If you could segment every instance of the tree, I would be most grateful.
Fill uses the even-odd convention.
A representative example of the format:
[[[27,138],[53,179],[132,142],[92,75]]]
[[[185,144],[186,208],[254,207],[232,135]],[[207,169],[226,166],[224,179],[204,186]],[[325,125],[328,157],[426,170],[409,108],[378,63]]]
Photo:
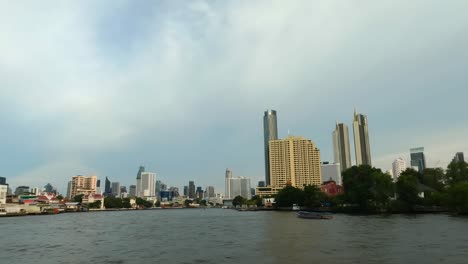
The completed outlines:
[[[241,196],[236,196],[233,200],[233,202],[232,202],[234,206],[240,206],[247,203],[247,200]]]
[[[449,183],[451,184],[455,184],[461,182],[468,182],[468,163],[462,161],[460,162],[456,162],[452,161],[448,166],[446,173],[446,177]]]
[[[88,206],[89,208],[93,208],[97,209],[101,208],[101,200],[98,200],[92,203],[89,203]]]
[[[85,194],[80,194],[73,197],[73,202],[75,202],[82,203],[82,199],[84,195]]]
[[[121,198],[109,197],[108,197],[104,199],[104,206],[107,208],[121,208],[123,207],[123,203]]]
[[[157,202],[156,200],[155,207],[161,207],[161,204],[159,200]]]
[[[379,169],[374,168],[367,165],[361,165],[359,166],[354,166],[343,172],[343,184],[345,191],[344,199],[346,203],[357,205],[359,210],[368,211],[382,210],[384,207],[388,206],[390,197],[393,193],[394,187],[390,176],[384,173]]]
[[[199,204],[202,206],[207,206],[207,201],[205,200],[201,200]]]
[[[62,195],[58,195],[56,198],[60,201],[63,200],[64,197]]]
[[[304,200],[301,204],[307,207],[308,208],[316,208],[321,207],[322,203],[326,198],[324,193],[320,190],[320,188],[314,185],[309,185],[304,188],[303,193]]]
[[[151,208],[153,205],[154,204],[150,201],[145,200],[139,197],[137,197],[136,200],[136,204],[141,207],[147,208]]]
[[[259,207],[262,206],[263,201],[262,197],[258,196],[259,195],[254,195],[251,199],[251,201],[250,199],[252,205],[255,205]]]
[[[123,198],[122,201],[122,207],[124,208],[128,208],[126,209],[131,208],[132,208],[130,201],[130,198]]]
[[[193,201],[188,199],[187,198],[184,202],[184,206],[187,207],[191,206],[190,205]]]
[[[304,201],[304,194],[302,190],[298,188],[288,185],[277,193],[275,201],[276,201],[277,206],[282,207],[290,207],[294,205],[292,204],[297,204],[301,206],[303,205]]]
[[[457,213],[464,214],[468,214],[468,182],[461,182],[455,184],[448,189],[447,206],[453,211]]]
[[[419,173],[413,169],[410,168],[401,173],[397,181],[396,185],[397,195],[399,200],[403,202],[409,207],[411,207],[419,202],[418,192],[418,183]]]
[[[443,191],[445,188],[444,179],[445,181],[445,174],[442,168],[426,168],[420,176],[420,182],[425,185],[439,192]]]

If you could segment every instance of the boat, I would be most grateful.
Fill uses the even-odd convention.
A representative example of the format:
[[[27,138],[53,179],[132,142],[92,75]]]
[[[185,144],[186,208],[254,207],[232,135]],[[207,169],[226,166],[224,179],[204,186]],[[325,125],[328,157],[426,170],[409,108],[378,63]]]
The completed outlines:
[[[311,212],[299,211],[297,214],[297,215],[299,218],[310,219],[326,219],[328,220],[333,219],[333,216],[329,214],[327,214],[316,212]]]
[[[293,204],[292,209],[294,211],[300,211],[300,206],[296,205],[298,204]]]

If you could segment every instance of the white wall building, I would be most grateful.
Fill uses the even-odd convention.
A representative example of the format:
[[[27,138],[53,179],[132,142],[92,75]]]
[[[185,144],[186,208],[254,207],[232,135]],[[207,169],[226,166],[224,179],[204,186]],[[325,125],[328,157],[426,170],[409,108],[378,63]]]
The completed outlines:
[[[9,186],[0,184],[0,204],[6,204],[6,198],[8,191],[8,187]]]
[[[397,158],[392,164],[392,176],[394,181],[397,181],[398,177],[402,174],[401,173],[407,169],[407,166],[405,160],[401,158]]]
[[[340,163],[332,163],[324,162],[321,164],[322,180],[323,182],[331,180],[335,181],[337,185],[342,185],[341,168]]]
[[[232,177],[232,172],[228,169],[226,170],[225,187],[226,191],[225,195],[225,199],[233,199],[237,196],[241,196],[247,199],[251,199],[251,189],[250,178],[242,177]]]
[[[141,175],[140,183],[139,184],[137,180],[137,195],[139,197],[154,197],[156,196],[155,189],[156,173],[148,172],[142,172]]]

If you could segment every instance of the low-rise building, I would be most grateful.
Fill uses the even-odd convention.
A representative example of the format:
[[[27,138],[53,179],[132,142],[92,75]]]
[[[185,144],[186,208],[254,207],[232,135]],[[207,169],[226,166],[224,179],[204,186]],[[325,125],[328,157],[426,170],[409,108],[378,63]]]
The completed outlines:
[[[84,195],[82,199],[82,204],[89,204],[87,205],[100,201],[100,208],[98,209],[104,209],[104,199],[105,199],[103,195],[94,193],[95,194]]]
[[[322,192],[329,196],[333,197],[344,193],[344,191],[343,187],[337,184],[336,183],[335,181],[331,180],[332,181],[327,181],[322,184],[321,187],[320,186]]]
[[[257,187],[255,193],[256,191],[256,195],[262,197],[276,195],[279,191],[283,189],[283,187],[275,187],[269,186],[267,187]]]

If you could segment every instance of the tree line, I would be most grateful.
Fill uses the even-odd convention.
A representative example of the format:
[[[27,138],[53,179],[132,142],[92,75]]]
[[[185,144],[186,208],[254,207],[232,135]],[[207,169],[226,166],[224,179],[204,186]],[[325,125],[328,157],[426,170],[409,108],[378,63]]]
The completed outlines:
[[[288,207],[294,204],[313,209],[327,208],[337,212],[386,213],[408,213],[434,211],[448,211],[459,214],[468,214],[468,164],[464,162],[451,162],[445,170],[438,168],[427,168],[421,173],[409,168],[400,174],[396,182],[392,180],[391,176],[376,168],[365,165],[351,167],[342,173],[344,194],[333,197],[329,197],[322,193],[318,187],[312,186],[306,186],[302,189],[288,186],[283,189],[275,196],[277,207]]]

